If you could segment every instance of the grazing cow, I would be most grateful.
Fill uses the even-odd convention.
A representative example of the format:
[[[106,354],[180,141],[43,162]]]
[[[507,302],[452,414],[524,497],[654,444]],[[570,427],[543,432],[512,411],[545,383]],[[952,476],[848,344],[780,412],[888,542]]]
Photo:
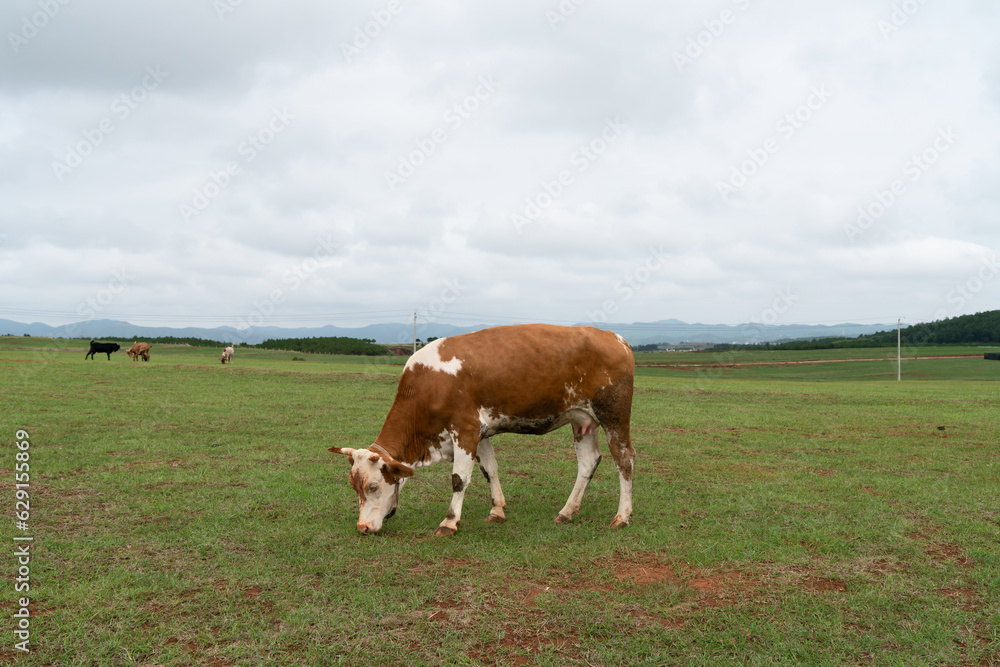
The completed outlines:
[[[141,356],[143,360],[148,362],[150,357],[150,344],[143,342],[135,342],[127,351],[127,355],[131,357],[135,362]]]
[[[350,482],[361,502],[357,529],[363,534],[376,533],[397,508],[400,490],[416,468],[447,459],[453,461],[451,506],[434,535],[450,535],[458,531],[465,492],[477,460],[489,484],[493,507],[486,521],[504,522],[505,499],[499,482],[496,457],[489,437],[499,433],[544,434],[570,423],[579,470],[571,494],[554,520],[558,523],[571,522],[601,459],[598,447],[598,426],[602,427],[619,473],[620,501],[612,527],[627,526],[631,515],[634,453],[630,437],[630,417],[633,391],[634,359],[629,346],[619,335],[589,327],[564,327],[535,324],[499,327],[433,341],[414,354],[405,365],[392,406],[374,443],[365,449],[330,447],[331,452],[346,454],[351,465]]]
[[[106,353],[109,361],[110,359],[110,354],[121,349],[119,343],[103,343],[92,341],[90,343],[90,349],[85,358],[90,357],[93,361],[95,353]]]
[[[224,349],[220,358],[221,363],[224,364],[228,362],[232,362],[234,354],[234,348],[231,346],[229,346]]]

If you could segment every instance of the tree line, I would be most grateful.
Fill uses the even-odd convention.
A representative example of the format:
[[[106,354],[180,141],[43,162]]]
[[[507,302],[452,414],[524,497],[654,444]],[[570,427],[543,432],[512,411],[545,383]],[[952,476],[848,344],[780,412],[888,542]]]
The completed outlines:
[[[359,339],[347,337],[317,337],[309,338],[268,339],[254,347],[266,349],[323,354],[356,355],[372,356],[389,354],[388,348],[383,345],[377,345],[373,339]]]
[[[1000,344],[1000,309],[907,326],[898,332],[903,344],[908,346],[978,344]],[[749,345],[719,345],[714,348],[719,350],[734,349],[797,350],[881,347],[895,347],[897,343],[897,329],[891,329],[886,331],[860,335],[854,338],[833,337]]]
[[[152,345],[188,345],[194,347],[205,347],[224,348],[230,345],[242,348],[255,348],[310,353],[372,356],[390,354],[387,346],[375,344],[374,339],[359,339],[347,337],[331,337],[268,339],[259,344],[250,344],[243,342],[237,344],[208,339],[185,337],[161,336],[159,337],[132,337],[133,340],[142,340]],[[111,340],[115,337],[102,337],[101,340]]]

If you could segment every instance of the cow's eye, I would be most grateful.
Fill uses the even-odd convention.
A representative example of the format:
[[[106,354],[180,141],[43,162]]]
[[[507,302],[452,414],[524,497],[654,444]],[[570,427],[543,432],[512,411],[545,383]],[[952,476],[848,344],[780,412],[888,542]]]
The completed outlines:
[[[369,494],[373,494],[377,492],[379,487],[377,483],[374,482],[369,485],[368,490]]]

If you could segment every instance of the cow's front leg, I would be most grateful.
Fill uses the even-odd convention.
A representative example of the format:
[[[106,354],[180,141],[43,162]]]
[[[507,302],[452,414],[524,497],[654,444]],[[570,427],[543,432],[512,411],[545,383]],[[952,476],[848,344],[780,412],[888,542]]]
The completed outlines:
[[[445,536],[455,534],[461,521],[461,513],[465,492],[471,480],[475,462],[474,453],[466,452],[456,441],[454,449],[454,458],[452,479],[453,493],[452,501],[445,519],[435,532],[435,536]]]
[[[476,458],[479,462],[482,471],[489,485],[492,503],[492,509],[485,521],[495,523],[501,523],[505,521],[505,511],[506,504],[499,480],[498,469],[495,453],[490,440],[486,438],[481,440],[477,448]]]

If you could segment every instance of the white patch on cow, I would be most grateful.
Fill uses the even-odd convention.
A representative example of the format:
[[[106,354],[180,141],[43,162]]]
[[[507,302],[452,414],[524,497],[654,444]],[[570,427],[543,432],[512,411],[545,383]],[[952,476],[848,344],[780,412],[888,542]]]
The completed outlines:
[[[440,346],[447,338],[440,338],[426,345],[410,357],[404,368],[412,370],[418,364],[437,371],[457,376],[458,372],[462,366],[462,360],[456,357],[444,362],[440,355]]]
[[[501,416],[494,416],[494,409],[480,406],[478,410],[480,424],[488,429],[495,429],[501,424]]]
[[[625,339],[620,335],[616,333],[615,332],[615,337],[616,335],[618,341],[625,349],[631,353],[631,349],[629,345]]]
[[[481,406],[478,410],[479,420],[481,425],[480,432],[480,436],[484,438],[488,438],[510,425],[518,421],[508,415],[497,412],[491,407],[485,407]]]
[[[436,446],[431,446],[428,450],[429,459],[423,461],[419,461],[416,465],[418,467],[426,466],[446,460],[451,461],[454,457],[454,446],[457,439],[457,431],[445,429],[438,434],[438,442]]]

